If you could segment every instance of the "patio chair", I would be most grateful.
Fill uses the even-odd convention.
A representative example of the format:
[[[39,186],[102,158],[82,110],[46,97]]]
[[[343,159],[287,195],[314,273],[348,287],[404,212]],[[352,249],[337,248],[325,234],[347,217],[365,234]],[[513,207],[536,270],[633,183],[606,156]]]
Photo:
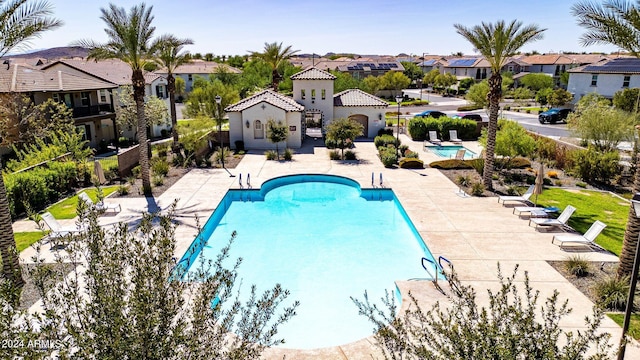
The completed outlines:
[[[48,212],[46,212],[41,215],[42,219],[47,226],[52,231],[47,235],[50,240],[64,237],[68,235],[77,234],[84,230],[84,227],[72,226],[63,226]]]
[[[77,195],[82,200],[88,205],[92,207],[101,212],[114,211],[112,212],[117,213],[121,211],[121,204],[108,204],[103,201],[98,202],[94,203],[88,195],[84,192]]]
[[[598,220],[593,223],[584,235],[575,234],[571,234],[555,235],[552,239],[552,244],[558,241],[560,247],[564,247],[564,243],[572,243],[581,245],[585,245],[602,249],[600,246],[595,243],[595,239],[602,231],[607,225],[602,222]]]
[[[430,131],[428,132],[429,136],[429,142],[434,143],[432,144],[440,145],[442,141],[438,138],[437,131]]]
[[[457,160],[464,160],[465,152],[466,154],[466,149],[459,149],[458,151],[457,149],[454,159]]]
[[[462,140],[458,138],[457,130],[449,130],[449,132],[450,142],[457,143],[462,143]]]
[[[529,218],[529,226],[532,222],[536,224],[536,228],[539,226],[546,226],[566,228],[570,228],[567,223],[569,219],[576,209],[572,205],[567,205],[560,215],[556,219],[542,218]]]
[[[499,204],[502,200],[503,205],[508,201],[515,202],[526,203],[525,204],[530,202],[529,199],[533,193],[534,187],[534,185],[531,185],[522,196],[499,196],[498,198],[498,202]]]

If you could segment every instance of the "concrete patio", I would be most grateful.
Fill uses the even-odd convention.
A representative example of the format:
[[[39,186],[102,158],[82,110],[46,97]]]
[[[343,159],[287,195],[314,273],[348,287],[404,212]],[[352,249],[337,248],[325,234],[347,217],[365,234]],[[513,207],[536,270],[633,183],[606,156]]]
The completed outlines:
[[[256,151],[246,154],[237,168],[228,170],[236,177],[230,177],[227,171],[219,169],[194,169],[152,203],[143,198],[129,199],[112,198],[105,201],[121,203],[123,211],[115,216],[105,216],[100,219],[103,225],[124,221],[135,221],[141,212],[154,207],[165,209],[177,199],[177,219],[180,224],[176,231],[177,243],[176,256],[181,257],[196,235],[196,215],[204,223],[229,188],[239,188],[238,177],[242,173],[243,185],[250,174],[252,188],[259,188],[263,182],[277,176],[305,173],[330,174],[345,176],[358,181],[363,188],[372,188],[372,172],[375,186],[379,186],[379,178],[382,173],[383,186],[393,190],[420,234],[435,257],[441,255],[451,260],[460,278],[466,283],[474,286],[481,301],[487,300],[485,289],[497,286],[497,262],[501,264],[504,273],[509,274],[517,263],[520,267],[520,277],[527,270],[534,289],[540,290],[542,297],[550,296],[557,288],[561,299],[569,299],[569,305],[574,311],[561,323],[567,330],[583,329],[584,317],[591,314],[593,303],[548,264],[547,260],[562,260],[571,254],[551,244],[552,233],[539,232],[527,225],[528,221],[512,214],[512,208],[498,203],[496,197],[462,197],[457,186],[435,169],[410,170],[384,168],[378,158],[373,142],[357,142],[355,150],[360,161],[356,162],[331,161],[321,141],[308,140],[290,162],[267,161],[262,153]],[[378,354],[371,337],[356,342],[335,347],[311,350],[268,349],[264,354],[264,359],[300,358],[311,359],[370,359],[372,354]],[[437,300],[447,300],[427,281],[400,281],[404,304],[408,302],[407,293],[409,289],[425,307]],[[440,159],[434,154],[423,151],[421,142],[414,142],[402,134],[401,141],[417,152],[425,163]],[[611,343],[617,346],[622,329],[605,316],[601,330],[612,334]],[[608,253],[591,251],[580,253],[591,261],[618,261],[617,257]],[[627,358],[640,358],[640,350],[636,343],[627,346]],[[34,249],[27,249],[20,254],[24,261],[30,261]],[[464,143],[468,148],[479,153],[476,143]]]

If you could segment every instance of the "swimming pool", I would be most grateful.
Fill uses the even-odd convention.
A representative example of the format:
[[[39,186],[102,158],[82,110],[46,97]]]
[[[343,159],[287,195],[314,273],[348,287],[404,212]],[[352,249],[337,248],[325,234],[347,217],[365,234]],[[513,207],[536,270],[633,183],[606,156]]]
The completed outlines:
[[[461,149],[466,149],[464,159],[470,159],[478,157],[475,153],[461,145],[444,145],[442,146],[426,146],[427,149],[432,152],[441,157],[450,158],[455,158],[457,151]]]
[[[237,229],[237,237],[231,248],[231,258],[243,257],[244,261],[239,270],[239,277],[244,284],[241,294],[248,297],[250,284],[256,284],[260,293],[278,283],[292,292],[288,299],[301,301],[296,316],[279,328],[279,335],[287,342],[281,347],[307,349],[341,345],[372,335],[373,327],[365,317],[360,315],[350,296],[361,298],[366,290],[373,301],[383,296],[385,289],[396,292],[395,281],[428,277],[421,265],[421,257],[434,259],[391,189],[361,189],[358,183],[348,178],[324,175],[296,175],[272,179],[264,183],[260,190],[229,190],[203,228],[200,236],[208,242],[194,241],[180,263],[198,264],[200,252],[207,259],[215,258],[222,246],[226,244],[232,232]]]

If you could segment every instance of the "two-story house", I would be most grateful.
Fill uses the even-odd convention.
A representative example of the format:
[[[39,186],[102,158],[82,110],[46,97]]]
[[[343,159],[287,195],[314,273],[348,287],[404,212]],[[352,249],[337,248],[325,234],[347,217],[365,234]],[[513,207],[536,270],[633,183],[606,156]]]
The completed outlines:
[[[589,93],[596,93],[608,98],[612,98],[615,93],[626,88],[636,88],[640,87],[640,59],[636,58],[615,58],[617,59],[604,60],[595,64],[586,65],[569,70],[569,74],[568,91],[574,95],[574,102],[577,102],[580,98]]]

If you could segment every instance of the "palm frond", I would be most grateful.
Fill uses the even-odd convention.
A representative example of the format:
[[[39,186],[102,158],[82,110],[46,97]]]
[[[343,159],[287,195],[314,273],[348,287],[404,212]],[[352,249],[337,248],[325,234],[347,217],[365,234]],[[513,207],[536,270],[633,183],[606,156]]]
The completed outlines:
[[[0,57],[12,50],[27,48],[31,39],[38,37],[45,31],[52,30],[63,25],[62,21],[51,17],[52,13],[52,6],[46,1],[13,0],[4,4],[0,0],[0,35]]]
[[[172,73],[180,65],[190,62],[190,58],[186,56],[189,52],[182,52],[184,46],[193,44],[193,40],[187,38],[183,39],[178,38],[170,34],[165,34],[155,39],[151,45],[151,53],[154,54],[153,62],[159,66],[166,68],[168,73]]]

